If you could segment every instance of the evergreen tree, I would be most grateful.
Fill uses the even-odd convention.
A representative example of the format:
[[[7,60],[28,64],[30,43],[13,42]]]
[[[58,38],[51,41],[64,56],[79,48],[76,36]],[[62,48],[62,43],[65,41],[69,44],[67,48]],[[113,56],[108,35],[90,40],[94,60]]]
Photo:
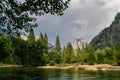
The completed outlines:
[[[16,64],[20,64],[25,65],[26,55],[26,50],[27,50],[26,46],[26,42],[20,38],[18,37],[14,37],[12,40],[13,44],[12,42],[12,45],[14,49],[14,54],[15,58],[14,56]]]
[[[54,51],[54,53],[57,53],[55,55],[59,58],[57,59],[56,59],[58,64],[59,63],[60,63],[62,59],[61,58],[62,55],[61,50],[60,40],[58,34],[56,37],[56,41]],[[55,62],[56,62],[56,61],[55,60]]]
[[[88,55],[88,56],[87,60],[88,64],[94,64],[96,62],[95,59],[95,50],[93,46],[92,45],[88,45],[86,48],[86,52]]]
[[[35,37],[33,28],[31,26],[30,31],[28,37],[28,41],[27,39],[28,43],[29,44],[32,46],[35,44]]]
[[[79,47],[77,49],[76,62],[82,64],[84,63],[84,61],[83,58],[84,60],[83,54]]]
[[[56,52],[60,52],[61,50],[60,40],[58,35],[57,34],[55,46],[55,50]]]
[[[44,34],[43,43],[44,49],[44,53],[48,53],[48,37],[46,33]]]
[[[27,65],[34,65],[35,61],[36,51],[35,38],[33,28],[31,27],[28,37],[27,44],[27,49],[28,47],[27,52],[26,58],[27,60],[26,61],[28,62],[25,62],[29,64]]]
[[[43,35],[41,31],[39,38],[39,42],[40,40],[41,46],[42,46],[40,50],[41,50],[41,59],[42,65],[44,65],[48,63],[49,62],[48,53],[48,38],[46,33]]]
[[[105,53],[105,54],[104,58],[105,56],[104,62],[107,64],[112,64],[113,62],[113,52],[112,48],[108,47],[106,47],[103,49]]]
[[[96,51],[97,57],[97,63],[100,64],[106,64],[106,56],[105,58],[106,54],[104,49],[101,49]]]
[[[43,36],[42,31],[39,36],[39,39],[42,43],[43,40]]]
[[[36,51],[35,50],[36,54],[36,60],[35,64],[38,65],[44,65],[46,61],[45,62],[46,55],[44,55],[44,50],[43,52],[44,47],[40,40],[38,39],[36,42],[36,47],[35,45]]]
[[[61,60],[62,63],[66,63],[66,56],[65,51],[65,47],[64,45],[62,53]]]
[[[43,53],[47,53],[48,51],[48,37],[46,33],[43,35],[41,32],[40,34],[39,39],[43,47]]]
[[[48,44],[48,37],[46,32],[44,35],[44,37],[45,43]]]
[[[54,52],[52,51],[48,53],[49,59],[49,61],[54,61],[56,63],[60,63],[60,54],[58,52]]]
[[[67,44],[67,46],[65,50],[66,58],[66,62],[69,63],[73,63],[75,59],[75,56],[73,48],[70,42]]]
[[[13,48],[12,47],[9,39],[8,36],[4,35],[0,35],[0,62],[4,62],[5,61],[5,63],[9,63],[4,60],[6,60],[9,56],[10,55],[13,53]],[[7,61],[9,61],[8,59]]]

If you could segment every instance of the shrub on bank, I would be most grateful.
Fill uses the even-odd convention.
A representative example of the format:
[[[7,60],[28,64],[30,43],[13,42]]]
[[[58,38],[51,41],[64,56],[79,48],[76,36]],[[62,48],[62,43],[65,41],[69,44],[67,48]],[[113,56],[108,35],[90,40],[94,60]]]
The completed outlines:
[[[52,59],[49,63],[50,66],[54,66],[55,65],[55,61],[53,60]]]

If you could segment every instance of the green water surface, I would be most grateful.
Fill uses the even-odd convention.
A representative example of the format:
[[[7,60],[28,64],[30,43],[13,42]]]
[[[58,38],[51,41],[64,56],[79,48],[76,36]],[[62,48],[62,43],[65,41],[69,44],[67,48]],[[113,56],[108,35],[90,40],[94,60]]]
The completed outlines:
[[[52,69],[39,69],[32,67],[24,67],[20,68],[0,68],[0,80],[120,80],[120,71],[79,71],[81,70],[77,71],[68,70]]]

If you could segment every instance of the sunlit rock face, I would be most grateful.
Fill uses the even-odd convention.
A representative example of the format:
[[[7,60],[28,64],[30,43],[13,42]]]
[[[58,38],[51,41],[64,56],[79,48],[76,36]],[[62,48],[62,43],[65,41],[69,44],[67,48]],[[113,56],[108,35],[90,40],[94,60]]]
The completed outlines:
[[[87,44],[86,41],[85,41],[81,39],[76,39],[71,43],[74,50],[77,50],[77,48],[84,49],[82,48],[86,47]]]
[[[26,41],[28,38],[26,35],[20,35],[20,38]]]

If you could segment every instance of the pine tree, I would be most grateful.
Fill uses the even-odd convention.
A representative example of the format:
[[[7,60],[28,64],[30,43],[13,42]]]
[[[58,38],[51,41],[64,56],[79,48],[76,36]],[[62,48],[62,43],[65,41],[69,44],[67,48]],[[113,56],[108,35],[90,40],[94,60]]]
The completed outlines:
[[[44,35],[44,37],[45,43],[48,44],[48,37],[46,32]]]
[[[42,31],[39,36],[39,39],[42,43],[43,40],[43,36]]]
[[[76,61],[76,62],[82,64],[84,63],[83,59],[83,55],[82,52],[78,46],[77,50]]]
[[[58,35],[57,34],[55,46],[55,50],[56,52],[60,52],[61,50],[60,40]]]
[[[61,59],[62,57],[62,61],[60,62],[65,63],[67,62],[67,56],[66,51],[66,47],[64,45],[63,49]]]
[[[13,54],[13,48],[12,47],[9,39],[8,36],[4,35],[0,35],[0,62],[6,61],[4,60],[9,57],[9,55]],[[7,61],[8,61],[8,60],[7,59]]]
[[[26,60],[27,58],[26,62],[27,61],[26,63],[29,65],[34,65],[35,61],[35,57],[37,56],[36,53],[36,48],[35,41],[35,37],[34,32],[32,26],[31,28],[28,36],[27,45],[27,49],[28,47],[27,51]]]
[[[43,40],[44,42],[44,49],[45,47],[44,52],[47,53],[48,53],[48,37],[46,33],[45,32]]]
[[[28,42],[31,46],[35,44],[35,37],[33,28],[31,26],[30,31],[28,37],[28,41],[27,39]]]
[[[37,44],[39,47],[40,52],[39,50],[40,53],[39,56],[40,54],[40,60],[41,58],[40,63],[41,65],[45,64],[44,65],[48,63],[49,60],[48,55],[48,38],[46,33],[43,35],[42,31],[39,36],[39,39],[36,41],[40,44],[39,45]]]
[[[73,63],[75,59],[75,56],[73,48],[70,42],[67,44],[67,46],[65,51],[66,57],[66,62],[69,63]]]
[[[25,41],[18,37],[15,37],[11,40],[13,41],[12,45],[14,49],[14,57],[15,55],[14,59],[15,57],[15,61],[18,65],[19,64],[25,65],[24,61],[25,63],[26,53],[26,48],[27,50],[26,46],[26,42]]]
[[[94,64],[96,62],[95,59],[96,61],[95,56],[95,50],[93,46],[92,45],[88,45],[86,48],[86,53],[88,53],[88,60],[87,58],[88,64]]]

